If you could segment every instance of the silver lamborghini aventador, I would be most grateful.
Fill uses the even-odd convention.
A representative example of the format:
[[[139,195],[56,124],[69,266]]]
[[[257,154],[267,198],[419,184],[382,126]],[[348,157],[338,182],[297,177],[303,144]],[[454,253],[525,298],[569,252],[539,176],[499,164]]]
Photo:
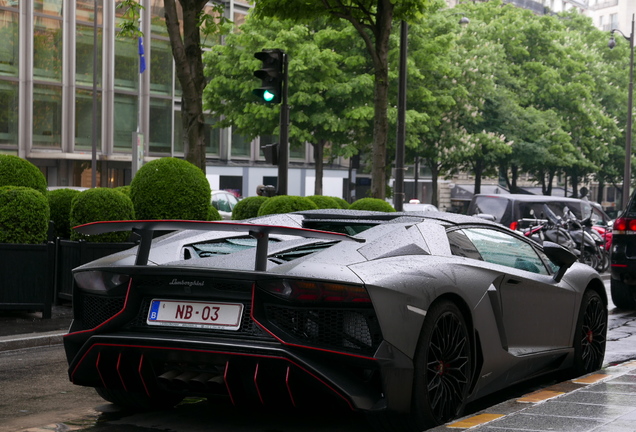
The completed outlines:
[[[64,341],[72,383],[95,388],[104,399],[132,409],[154,409],[177,405],[184,397],[226,397],[237,405],[269,404],[316,408],[333,403],[370,414],[375,425],[390,430],[418,431],[459,417],[466,403],[519,382],[557,370],[574,377],[602,367],[607,327],[607,299],[601,278],[591,267],[579,264],[570,252],[555,244],[539,245],[502,226],[479,219],[447,213],[428,212],[420,215],[320,210],[238,222],[156,221],[97,222],[75,228],[86,235],[130,230],[140,237],[139,246],[74,269],[74,321]],[[156,238],[156,230],[169,233]]]

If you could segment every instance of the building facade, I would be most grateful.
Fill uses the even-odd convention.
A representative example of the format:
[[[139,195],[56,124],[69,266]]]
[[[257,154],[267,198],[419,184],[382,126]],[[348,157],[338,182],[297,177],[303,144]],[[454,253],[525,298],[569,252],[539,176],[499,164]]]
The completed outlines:
[[[51,186],[92,186],[92,166],[96,165],[96,186],[111,187],[129,184],[133,175],[132,164],[138,143],[142,143],[144,161],[167,156],[184,157],[180,116],[181,93],[174,69],[171,47],[164,20],[163,0],[140,0],[143,9],[140,24],[143,35],[146,69],[141,74],[138,39],[117,36],[124,11],[118,7],[120,0],[0,0],[0,31],[3,36],[0,46],[0,153],[17,155],[30,161],[42,170]],[[244,196],[255,195],[258,184],[276,184],[277,167],[266,164],[258,139],[251,141],[231,130],[208,127],[206,131],[207,149],[207,175],[213,189],[231,189]],[[289,195],[312,195],[314,189],[312,151],[306,147],[290,150]],[[348,177],[348,161],[337,161],[325,169],[324,195],[344,196]],[[250,5],[244,0],[224,1],[226,17],[239,25],[244,21]],[[210,126],[216,120],[210,117],[205,120]],[[210,45],[220,41],[208,40]]]

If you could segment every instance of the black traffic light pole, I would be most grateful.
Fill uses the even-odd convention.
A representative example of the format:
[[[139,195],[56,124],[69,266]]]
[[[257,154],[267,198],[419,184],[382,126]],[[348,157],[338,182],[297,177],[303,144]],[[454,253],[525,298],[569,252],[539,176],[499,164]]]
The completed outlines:
[[[288,57],[286,53],[283,53],[283,66],[282,101],[280,113],[279,151],[278,158],[278,182],[277,195],[288,195],[288,173],[289,151],[289,141],[288,137],[289,119],[288,90]]]

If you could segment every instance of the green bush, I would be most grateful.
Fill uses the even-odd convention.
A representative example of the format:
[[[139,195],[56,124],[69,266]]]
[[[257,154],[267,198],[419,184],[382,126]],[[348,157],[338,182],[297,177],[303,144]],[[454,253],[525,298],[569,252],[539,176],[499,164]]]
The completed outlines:
[[[135,219],[133,204],[129,197],[123,193],[110,188],[96,188],[86,190],[77,195],[72,201],[70,217],[70,226],[75,226],[98,221],[107,221],[130,220]],[[92,242],[126,242],[131,232],[115,232],[89,236],[81,234],[75,230],[71,230],[71,240],[84,240]]]
[[[210,204],[209,207],[209,214],[206,220],[211,221],[217,221],[222,220],[222,217],[219,212],[214,206]]]
[[[263,196],[254,196],[250,197],[247,197],[239,201],[234,207],[232,213],[232,220],[240,220],[249,219],[258,216],[259,208],[270,198]]]
[[[341,208],[338,202],[334,198],[326,196],[318,195],[314,195],[312,196],[308,196],[307,198],[314,202],[319,209],[339,209]]]
[[[72,201],[76,196],[80,194],[80,190],[64,188],[49,191],[47,195],[50,209],[50,218],[54,224],[54,230],[55,236],[65,239],[69,239],[71,234],[70,216]]]
[[[32,188],[46,195],[47,191],[47,182],[43,174],[35,165],[28,161],[12,155],[0,155],[0,186],[20,186]]]
[[[375,198],[363,198],[353,202],[348,209],[357,210],[379,211],[382,212],[395,212],[395,209],[389,203],[384,200]]]
[[[127,186],[121,186],[114,188],[114,189],[123,193],[129,197],[130,197],[131,191],[131,186],[129,185],[125,185]]]
[[[258,216],[262,216],[272,214],[279,214],[297,211],[317,209],[317,207],[315,203],[306,197],[282,195],[269,198],[268,200],[261,205],[258,212]]]
[[[46,241],[49,222],[50,211],[47,198],[40,192],[29,187],[19,186],[0,186],[0,243],[29,244],[39,244]]]
[[[152,161],[144,165],[139,169],[131,183],[131,197],[137,218],[141,220],[173,219],[192,220],[209,220],[210,214],[211,191],[209,183],[203,172],[193,164],[181,159],[167,157]]]
[[[339,208],[343,209],[347,209],[351,206],[350,205],[347,201],[342,198],[338,197],[330,197],[333,198],[339,204]]]

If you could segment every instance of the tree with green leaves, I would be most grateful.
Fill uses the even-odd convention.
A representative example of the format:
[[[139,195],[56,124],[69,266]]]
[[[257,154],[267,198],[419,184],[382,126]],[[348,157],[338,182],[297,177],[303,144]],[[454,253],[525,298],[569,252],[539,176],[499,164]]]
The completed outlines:
[[[181,106],[184,148],[186,152],[186,160],[198,167],[205,173],[206,162],[204,134],[205,123],[202,99],[203,91],[206,85],[202,58],[203,50],[201,35],[208,36],[218,34],[223,30],[223,24],[227,21],[223,16],[223,5],[208,6],[208,0],[178,0],[180,8],[177,7],[177,0],[164,0],[165,22],[171,44],[172,52],[176,68],[176,74],[182,89],[182,101]],[[117,6],[126,10],[124,16],[125,20],[121,23],[120,36],[139,36],[138,21],[142,7],[137,0],[121,0]]]
[[[335,20],[344,20],[350,23],[362,39],[373,64],[374,108],[372,170],[372,180],[371,193],[373,197],[384,199],[386,195],[386,166],[389,125],[388,113],[389,93],[389,42],[394,20],[410,20],[424,12],[432,0],[343,0],[333,1],[311,0],[259,0],[255,5],[255,12],[262,17],[275,17],[300,21],[312,20],[318,17],[325,17]]]
[[[328,23],[324,17],[303,24],[288,20],[259,19],[251,13],[238,31],[229,33],[223,45],[215,46],[205,58],[206,70],[209,82],[204,94],[205,108],[220,120],[213,127],[230,127],[250,139],[278,134],[280,105],[263,104],[251,91],[259,84],[252,72],[260,66],[253,54],[263,49],[276,47],[285,51],[289,57],[289,96],[290,114],[289,137],[292,146],[302,146],[306,143],[313,144],[316,173],[315,194],[322,195],[322,165],[325,148],[333,158],[338,155],[351,156],[370,143],[369,129],[373,118],[373,109],[368,105],[372,98],[372,68],[364,52],[364,48],[353,29],[341,23]]]

